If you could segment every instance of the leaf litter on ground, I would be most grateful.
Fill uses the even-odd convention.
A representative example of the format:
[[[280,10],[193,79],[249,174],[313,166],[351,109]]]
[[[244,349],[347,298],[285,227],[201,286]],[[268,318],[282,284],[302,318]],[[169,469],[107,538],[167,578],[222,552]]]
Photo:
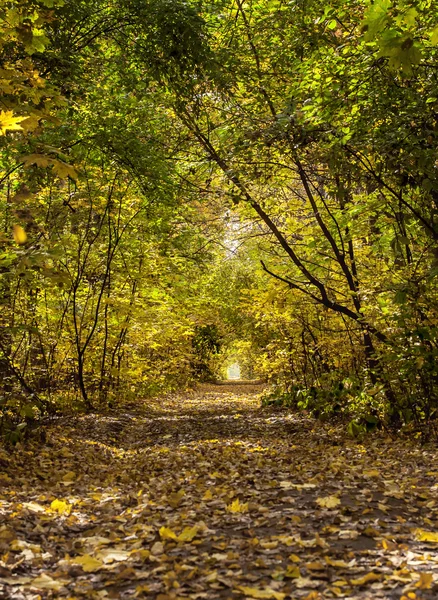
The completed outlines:
[[[158,600],[258,598],[322,600],[327,598],[425,600],[438,597],[438,478],[436,450],[376,436],[359,442],[344,435],[341,429],[287,411],[260,408],[260,386],[202,386],[195,392],[149,400],[106,414],[61,419],[48,428],[46,443],[26,445],[11,454],[0,449],[0,597],[14,600],[106,598],[111,599],[154,598]]]

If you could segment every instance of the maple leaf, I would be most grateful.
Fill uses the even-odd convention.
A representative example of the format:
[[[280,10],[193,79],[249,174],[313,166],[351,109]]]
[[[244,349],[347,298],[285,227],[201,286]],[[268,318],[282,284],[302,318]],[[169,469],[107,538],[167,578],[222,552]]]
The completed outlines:
[[[50,166],[52,163],[52,159],[46,155],[40,154],[33,154],[26,156],[21,159],[26,167],[33,165],[44,168]]]
[[[14,117],[13,111],[0,111],[0,131],[3,136],[8,131],[17,131],[23,129],[20,123],[29,117]]]
[[[53,170],[60,179],[67,179],[69,176],[72,180],[77,181],[78,179],[78,175],[75,169],[70,165],[58,159],[53,159]]]
[[[336,496],[326,496],[328,497],[323,497],[317,498],[316,503],[320,506],[324,508],[334,508],[339,505],[341,504],[341,503],[340,499]]]
[[[248,511],[248,503],[240,503],[239,499],[236,499],[229,505],[227,507],[228,512],[235,513],[244,513]]]

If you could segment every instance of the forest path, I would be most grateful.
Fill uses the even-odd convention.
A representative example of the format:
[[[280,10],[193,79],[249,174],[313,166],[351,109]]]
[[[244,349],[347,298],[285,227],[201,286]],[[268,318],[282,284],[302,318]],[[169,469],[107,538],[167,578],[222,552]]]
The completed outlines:
[[[35,600],[40,598],[109,599],[149,598],[159,600],[264,598],[322,600],[328,598],[432,599],[438,596],[438,488],[437,451],[375,437],[359,443],[346,437],[341,429],[323,425],[304,416],[260,408],[259,386],[225,386],[201,386],[198,392],[169,396],[103,415],[92,415],[69,420],[64,418],[48,428],[47,443],[27,446],[9,456],[0,450],[0,598]]]

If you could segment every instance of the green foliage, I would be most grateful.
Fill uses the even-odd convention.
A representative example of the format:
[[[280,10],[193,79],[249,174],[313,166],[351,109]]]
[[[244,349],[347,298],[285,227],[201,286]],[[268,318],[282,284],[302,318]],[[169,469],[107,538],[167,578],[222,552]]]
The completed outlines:
[[[4,96],[0,120],[0,304],[0,371],[6,383],[4,409],[14,431],[30,415],[21,415],[21,401],[44,414],[52,405],[86,410],[224,375],[226,365],[239,360],[245,377],[266,379],[283,392],[266,398],[263,403],[304,409],[321,418],[346,417],[355,436],[382,424],[396,428],[433,422],[437,406],[437,169],[436,84],[437,22],[430,0],[407,2],[373,1],[282,3],[185,2],[128,0],[103,6],[96,0],[74,2],[22,0],[2,8],[0,86]]]

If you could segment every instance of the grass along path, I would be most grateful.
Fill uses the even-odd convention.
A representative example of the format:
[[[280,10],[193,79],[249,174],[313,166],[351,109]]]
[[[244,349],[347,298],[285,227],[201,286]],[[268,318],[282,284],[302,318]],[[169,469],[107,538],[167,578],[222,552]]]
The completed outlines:
[[[30,445],[10,455],[0,450],[0,598],[34,600],[42,598],[95,599],[149,598],[158,600],[271,598],[275,600],[345,598],[431,599],[438,597],[438,452],[376,437],[360,443],[307,417],[259,408],[259,386],[227,386],[203,386],[195,393],[162,398],[106,415],[90,415],[71,420],[64,418],[48,428],[46,444]]]

